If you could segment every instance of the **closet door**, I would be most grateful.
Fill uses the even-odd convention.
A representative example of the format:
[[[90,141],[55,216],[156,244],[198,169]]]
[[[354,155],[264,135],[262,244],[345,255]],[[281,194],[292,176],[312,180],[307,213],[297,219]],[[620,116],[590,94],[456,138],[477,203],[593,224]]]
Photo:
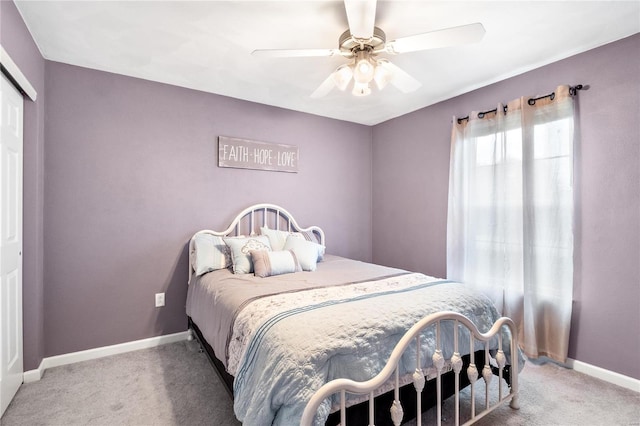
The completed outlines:
[[[4,412],[23,381],[23,334],[22,311],[22,250],[23,154],[23,97],[2,74],[0,84],[0,237],[0,337],[0,416]]]

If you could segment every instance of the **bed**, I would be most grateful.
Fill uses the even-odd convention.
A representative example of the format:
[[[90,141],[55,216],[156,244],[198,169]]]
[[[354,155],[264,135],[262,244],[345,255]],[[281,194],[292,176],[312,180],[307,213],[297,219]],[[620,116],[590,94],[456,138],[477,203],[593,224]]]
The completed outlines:
[[[201,230],[189,242],[189,283],[186,308],[190,329],[199,340],[230,392],[238,419],[248,425],[329,424],[398,424],[417,415],[426,407],[439,404],[452,394],[459,398],[459,390],[476,380],[469,368],[480,371],[489,389],[490,375],[496,374],[500,383],[498,405],[508,401],[517,409],[517,373],[523,361],[517,353],[518,368],[511,369],[511,355],[518,352],[512,322],[499,316],[491,302],[465,285],[399,269],[357,261],[325,253],[325,234],[319,226],[301,227],[287,210],[272,204],[258,204],[241,211],[224,231]],[[503,381],[512,388],[506,395],[502,388]],[[480,418],[473,409],[472,420]],[[469,374],[459,374],[463,367]]]

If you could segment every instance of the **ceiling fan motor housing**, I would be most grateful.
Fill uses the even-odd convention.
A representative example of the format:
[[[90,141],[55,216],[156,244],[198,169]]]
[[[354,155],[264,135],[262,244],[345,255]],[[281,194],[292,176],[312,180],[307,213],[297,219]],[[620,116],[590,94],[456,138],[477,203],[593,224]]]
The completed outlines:
[[[379,28],[374,26],[373,36],[368,39],[359,39],[352,36],[349,30],[346,30],[339,38],[339,49],[343,52],[347,54],[355,55],[356,52],[362,50],[367,50],[371,52],[376,52],[383,49],[386,42],[386,34]]]

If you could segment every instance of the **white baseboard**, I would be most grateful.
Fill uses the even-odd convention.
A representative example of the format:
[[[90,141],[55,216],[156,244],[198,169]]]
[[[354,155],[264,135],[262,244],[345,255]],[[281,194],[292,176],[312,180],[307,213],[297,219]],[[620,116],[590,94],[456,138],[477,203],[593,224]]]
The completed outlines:
[[[41,379],[46,369],[59,366],[115,355],[142,349],[150,348],[162,345],[176,342],[186,340],[190,337],[189,331],[176,333],[129,342],[76,352],[44,358],[37,369],[24,372],[23,377],[23,382],[28,383],[37,381]]]
[[[26,371],[23,374],[23,383],[29,383],[39,381],[42,377],[44,373],[45,368],[44,367],[44,359],[43,359],[37,369]]]
[[[576,360],[568,359],[566,365],[567,367],[579,372],[602,380],[614,384],[640,393],[640,380],[592,365]]]
[[[24,372],[23,377],[24,384],[37,381],[41,379],[46,369],[50,368],[104,357],[162,345],[190,339],[191,335],[189,331],[186,331],[177,333],[109,346],[44,358],[37,369]],[[576,360],[568,359],[565,366],[579,372],[640,393],[640,380]]]

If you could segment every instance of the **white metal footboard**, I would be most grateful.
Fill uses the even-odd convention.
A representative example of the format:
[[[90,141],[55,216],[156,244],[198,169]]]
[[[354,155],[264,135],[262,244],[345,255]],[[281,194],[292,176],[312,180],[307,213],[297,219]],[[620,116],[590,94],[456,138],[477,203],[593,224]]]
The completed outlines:
[[[395,425],[400,425],[404,414],[399,397],[399,377],[398,364],[402,355],[412,342],[416,341],[417,358],[417,366],[413,376],[413,383],[416,390],[417,404],[416,414],[417,426],[421,425],[422,410],[421,405],[421,394],[425,384],[425,374],[421,366],[420,334],[425,329],[435,324],[436,336],[436,346],[432,357],[433,365],[437,372],[436,378],[437,398],[437,425],[441,426],[442,418],[441,408],[442,402],[441,377],[445,363],[441,338],[441,324],[448,321],[454,323],[454,352],[449,361],[455,376],[455,424],[460,425],[460,402],[459,376],[463,366],[462,358],[459,352],[459,330],[461,326],[469,329],[470,341],[470,364],[466,370],[470,383],[471,410],[470,419],[464,424],[472,424],[509,400],[511,408],[518,409],[518,355],[517,332],[514,322],[506,317],[499,318],[487,333],[480,333],[476,326],[466,317],[454,312],[440,312],[426,317],[414,325],[396,345],[386,365],[378,375],[366,382],[357,382],[347,379],[337,379],[327,383],[316,392],[306,406],[300,424],[306,426],[311,425],[321,403],[327,398],[336,393],[340,393],[341,426],[346,426],[346,393],[361,395],[369,394],[369,425],[373,425],[374,401],[374,391],[383,385],[395,371],[394,401],[390,409],[390,417]],[[485,383],[484,410],[476,413],[476,399],[474,386],[478,378],[478,372],[475,362],[475,342],[484,342],[485,365],[481,373]],[[508,327],[511,333],[510,348],[513,368],[511,368],[511,390],[506,395],[503,389],[503,371],[506,364],[506,358],[502,346],[502,334],[503,326]],[[497,334],[498,346],[493,359],[497,366],[499,379],[497,401],[492,405],[490,401],[489,387],[493,374],[490,364],[490,356],[489,342]]]

